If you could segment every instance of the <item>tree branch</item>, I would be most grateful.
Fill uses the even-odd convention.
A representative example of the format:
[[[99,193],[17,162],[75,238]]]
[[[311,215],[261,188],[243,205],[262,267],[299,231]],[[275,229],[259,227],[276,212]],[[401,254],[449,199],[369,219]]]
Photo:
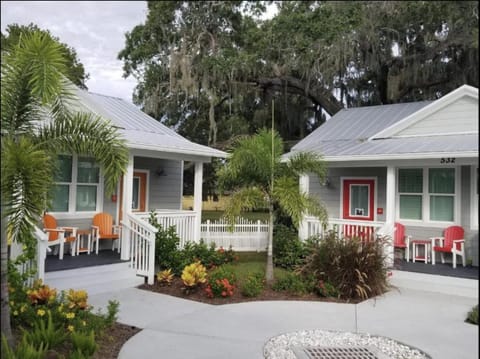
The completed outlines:
[[[307,91],[307,85],[302,80],[289,76],[280,76],[282,77],[266,78],[260,78],[250,81],[253,84],[265,90],[285,90],[286,87],[288,93],[292,93],[302,95],[308,98],[314,103],[320,106],[332,116],[338,112],[343,108],[342,104],[327,90],[323,89],[318,89],[314,91],[311,89]]]

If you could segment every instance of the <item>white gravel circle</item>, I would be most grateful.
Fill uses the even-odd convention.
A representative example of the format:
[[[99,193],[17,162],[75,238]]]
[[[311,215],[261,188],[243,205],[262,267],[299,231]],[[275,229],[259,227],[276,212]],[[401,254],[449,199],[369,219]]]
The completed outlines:
[[[392,359],[430,359],[431,357],[417,349],[413,348],[389,338],[378,336],[373,336],[369,334],[342,332],[319,330],[305,330],[279,335],[268,340],[264,347],[264,357],[267,359],[298,359],[291,347],[319,347],[317,346],[332,347],[339,346],[372,347],[386,356]]]

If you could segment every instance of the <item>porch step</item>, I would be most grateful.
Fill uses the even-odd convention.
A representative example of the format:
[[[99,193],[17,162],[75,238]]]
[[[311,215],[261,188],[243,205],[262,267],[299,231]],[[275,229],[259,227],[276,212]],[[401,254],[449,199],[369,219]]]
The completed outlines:
[[[461,296],[471,298],[478,298],[479,283],[477,279],[469,279],[419,273],[402,271],[396,270],[392,270],[392,275],[390,278],[390,283],[394,286],[400,288],[405,288],[430,292]]]
[[[82,268],[61,271],[49,272],[45,273],[45,283],[59,291],[63,290],[67,290],[71,288],[76,289],[85,289],[89,295],[112,292],[119,290],[138,286],[144,282],[144,278],[136,276],[135,271],[129,267],[129,263],[119,263],[117,264],[105,265]]]

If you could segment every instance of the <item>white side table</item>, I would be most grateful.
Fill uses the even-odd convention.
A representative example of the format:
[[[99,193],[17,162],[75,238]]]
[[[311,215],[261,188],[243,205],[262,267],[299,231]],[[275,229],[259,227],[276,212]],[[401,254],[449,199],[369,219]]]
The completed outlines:
[[[77,242],[76,249],[76,254],[78,255],[85,252],[90,255],[91,247],[91,231],[89,230],[77,230],[77,237],[76,244]],[[86,239],[86,244],[85,242]]]
[[[424,263],[428,263],[430,259],[429,257],[430,253],[431,240],[412,240],[411,242],[413,251],[412,260],[414,262],[419,261],[423,261]],[[420,257],[418,249],[422,246],[424,247],[424,255]]]

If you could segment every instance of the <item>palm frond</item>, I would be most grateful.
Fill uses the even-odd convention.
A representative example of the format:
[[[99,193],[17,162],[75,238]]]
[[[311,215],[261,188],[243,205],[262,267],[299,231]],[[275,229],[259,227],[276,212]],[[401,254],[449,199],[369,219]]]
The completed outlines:
[[[45,200],[46,194],[50,188],[52,175],[52,159],[40,148],[27,137],[22,136],[16,140],[9,138],[2,139],[1,187],[3,216],[9,217],[8,225],[13,241],[27,235],[31,232],[32,226],[37,223],[45,207]]]
[[[260,188],[256,187],[248,187],[246,188],[242,188],[232,193],[228,202],[225,209],[224,215],[228,222],[233,224],[235,222],[235,218],[239,217],[242,211],[247,210],[263,207],[266,205],[266,200],[264,192]]]
[[[38,136],[39,144],[52,152],[59,153],[69,153],[90,156],[94,158],[100,165],[106,180],[105,185],[107,192],[114,193],[118,179],[125,173],[128,162],[128,149],[126,145],[126,141],[122,138],[118,130],[112,126],[111,122],[98,116],[88,113],[76,113],[70,117],[60,117],[50,122],[41,128]]]
[[[24,36],[11,50],[2,54],[1,76],[2,80],[1,96],[2,114],[2,134],[8,133],[17,135],[30,133],[33,129],[32,123],[39,120],[37,110],[41,106],[53,103],[58,97],[63,95],[64,87],[64,74],[67,70],[66,63],[60,44],[45,34],[34,32]]]
[[[256,135],[245,137],[238,139],[229,154],[227,164],[218,171],[219,181],[219,186],[222,190],[254,185],[264,188],[269,187],[271,180],[272,152],[272,131],[262,130]],[[280,161],[283,148],[283,143],[277,132],[274,135],[274,157],[273,162],[275,167],[282,165]]]
[[[274,199],[281,207],[292,219],[293,224],[297,227],[300,222],[303,215],[306,210],[307,204],[307,200],[305,196],[300,193],[298,183],[294,177],[283,176],[275,180],[274,184],[273,197]]]
[[[290,157],[287,163],[287,168],[291,171],[296,175],[300,175],[306,173],[313,173],[317,175],[322,182],[325,177],[327,170],[324,162],[321,155],[317,154],[313,152],[299,152]]]

